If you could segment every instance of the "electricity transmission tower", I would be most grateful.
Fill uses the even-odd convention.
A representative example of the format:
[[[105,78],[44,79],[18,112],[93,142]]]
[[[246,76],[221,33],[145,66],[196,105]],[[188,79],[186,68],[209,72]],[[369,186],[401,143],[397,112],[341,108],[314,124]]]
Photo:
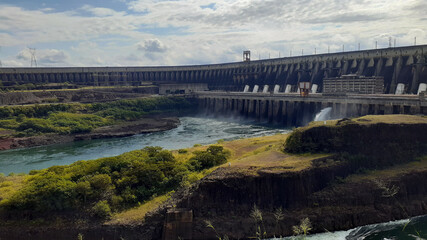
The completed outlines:
[[[0,67],[2,67],[2,63],[0,59]],[[1,45],[0,47],[0,53],[1,51]]]
[[[28,48],[31,55],[31,67],[35,66],[36,68],[37,66],[36,51],[36,49],[34,48]]]

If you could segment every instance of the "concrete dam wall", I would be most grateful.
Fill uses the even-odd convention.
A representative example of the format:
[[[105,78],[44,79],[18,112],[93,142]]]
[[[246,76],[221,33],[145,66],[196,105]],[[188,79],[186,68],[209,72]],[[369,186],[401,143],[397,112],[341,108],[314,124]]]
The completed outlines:
[[[416,94],[427,87],[427,45],[416,46],[335,53],[281,58],[255,61],[206,65],[184,66],[149,67],[78,67],[56,68],[0,68],[0,79],[2,87],[31,83],[35,84],[52,83],[68,83],[91,86],[137,86],[149,81],[155,84],[166,83],[207,83],[210,90],[264,92],[296,92],[298,82],[310,82],[316,92],[323,92],[323,78],[331,78],[340,77],[344,75],[353,74],[360,76],[375,77],[384,77],[384,93],[391,94]]]
[[[255,119],[261,122],[272,122],[282,124],[286,126],[300,126],[305,125],[309,122],[314,120],[316,114],[322,109],[329,107],[331,108],[330,118],[334,119],[348,117],[355,117],[367,115],[402,114],[427,114],[427,98],[424,94],[416,95],[369,95],[359,94],[339,95],[311,94],[306,97],[302,97],[298,94],[294,93],[252,93],[222,92],[197,92],[192,95],[198,100],[199,111],[220,116],[242,116]]]

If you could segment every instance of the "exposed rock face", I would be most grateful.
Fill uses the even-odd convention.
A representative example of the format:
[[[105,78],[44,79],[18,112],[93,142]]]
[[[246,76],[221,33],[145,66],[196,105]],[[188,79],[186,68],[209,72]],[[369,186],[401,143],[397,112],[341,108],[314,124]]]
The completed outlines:
[[[348,229],[363,225],[405,218],[412,216],[427,214],[427,185],[413,183],[422,183],[427,181],[427,170],[419,171],[383,178],[382,180],[388,184],[398,186],[400,190],[394,197],[383,197],[383,190],[372,181],[368,179],[340,182],[341,176],[345,176],[351,172],[349,166],[339,164],[335,166],[319,166],[303,172],[287,174],[279,173],[264,173],[257,176],[232,175],[224,174],[225,169],[218,169],[188,193],[183,196],[176,206],[192,209],[194,213],[193,232],[193,239],[215,239],[214,233],[206,227],[204,220],[210,220],[218,232],[237,239],[244,239],[255,236],[255,222],[250,217],[250,213],[255,203],[263,213],[266,231],[270,237],[274,235],[279,236],[292,235],[292,226],[297,225],[301,219],[308,217],[312,223],[314,232],[332,231]],[[281,207],[284,209],[284,218],[277,226],[272,212]]]
[[[375,167],[402,163],[413,160],[414,157],[427,153],[427,118],[425,123],[409,124],[388,124],[384,123],[360,124],[358,122],[349,120],[343,120],[335,126],[321,126],[300,130],[294,131],[287,140],[286,151],[293,153],[302,153],[309,152],[313,153],[320,152],[346,152],[353,155],[360,155],[369,156],[373,161],[366,163],[369,167]]]

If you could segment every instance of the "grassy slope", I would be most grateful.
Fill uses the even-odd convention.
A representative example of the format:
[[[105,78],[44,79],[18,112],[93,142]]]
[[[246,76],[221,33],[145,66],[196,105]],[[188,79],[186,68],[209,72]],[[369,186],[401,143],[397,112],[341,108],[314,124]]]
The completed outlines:
[[[328,154],[288,154],[281,151],[284,142],[289,135],[277,134],[277,135],[237,140],[220,143],[225,149],[230,150],[231,156],[228,162],[230,162],[218,167],[227,168],[227,174],[231,174],[235,173],[253,175],[260,171],[288,172],[295,171],[301,171],[310,167],[313,160],[328,156]],[[343,181],[359,181],[363,179],[370,178],[374,179],[382,176],[386,176],[390,177],[399,174],[404,174],[413,171],[423,171],[427,170],[427,155],[418,161],[395,166],[381,170],[369,171],[365,173],[352,175]],[[378,123],[397,124],[410,124],[427,123],[427,117],[407,115],[381,115],[373,116],[369,115],[351,120],[359,124],[374,124]],[[147,203],[142,205],[138,208],[126,211],[119,214],[115,215],[110,223],[130,224],[134,224],[135,220],[141,221],[147,212],[147,208],[153,209],[159,206],[167,200],[171,195],[159,197]],[[187,149],[188,153],[180,154],[176,150],[175,155],[178,159],[188,159],[193,151],[206,149],[206,145]],[[324,125],[323,121],[310,123],[309,127]],[[337,125],[337,120],[326,121],[326,125]],[[210,168],[210,171],[205,172],[204,176],[214,170]]]
[[[327,156],[324,154],[317,154],[311,155],[307,154],[301,155],[292,155],[281,152],[283,143],[288,135],[277,134],[272,136],[243,139],[220,143],[223,147],[231,152],[231,156],[228,163],[222,165],[208,170],[201,173],[197,178],[201,178],[207,175],[217,168],[226,168],[230,174],[237,173],[250,175],[257,174],[259,170],[270,171],[300,171],[311,166],[311,161],[320,157]],[[170,198],[171,193],[157,197],[145,203],[138,207],[115,214],[111,220],[106,223],[108,224],[133,225],[142,222],[146,214],[155,209],[164,203]],[[174,151],[175,157],[180,161],[184,161],[192,156],[192,152],[201,150],[205,150],[208,146],[199,146],[197,147],[189,148],[187,153],[182,154]]]

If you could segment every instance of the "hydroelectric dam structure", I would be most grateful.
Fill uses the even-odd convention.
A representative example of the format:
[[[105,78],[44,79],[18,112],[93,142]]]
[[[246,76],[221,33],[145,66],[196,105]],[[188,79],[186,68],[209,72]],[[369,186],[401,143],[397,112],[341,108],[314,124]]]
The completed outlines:
[[[426,90],[427,86],[427,45],[413,46],[311,55],[229,63],[204,65],[147,67],[102,67],[20,68],[0,68],[0,80],[3,87],[25,84],[68,83],[83,86],[138,86],[148,83],[156,85],[184,85],[191,90],[191,86],[205,84],[209,91],[193,91],[189,96],[197,99],[201,108],[224,114],[235,113],[267,120],[299,125],[309,120],[322,108],[331,107],[333,116],[359,116],[369,114],[427,114]],[[366,89],[374,88],[367,83],[357,87],[359,91],[354,91],[355,82],[369,79],[382,82],[380,87],[376,86],[370,95]],[[310,82],[310,94],[304,97],[298,94],[300,82]],[[341,80],[340,91],[330,92],[331,86],[336,87]],[[354,79],[349,83],[341,83],[346,79]]]

